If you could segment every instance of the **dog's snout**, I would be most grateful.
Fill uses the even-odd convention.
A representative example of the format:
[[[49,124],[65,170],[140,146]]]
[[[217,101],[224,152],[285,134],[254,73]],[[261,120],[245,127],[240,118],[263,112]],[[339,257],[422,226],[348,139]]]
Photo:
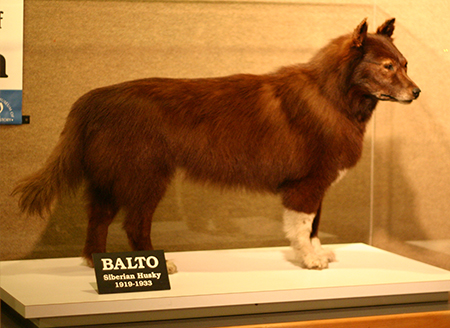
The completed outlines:
[[[420,95],[421,90],[417,87],[413,89],[412,92],[415,99],[419,97],[418,96]]]

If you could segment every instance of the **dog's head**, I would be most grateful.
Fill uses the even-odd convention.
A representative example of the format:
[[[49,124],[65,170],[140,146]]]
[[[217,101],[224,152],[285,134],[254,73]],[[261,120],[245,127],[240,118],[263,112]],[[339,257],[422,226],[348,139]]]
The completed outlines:
[[[378,28],[375,34],[367,34],[367,20],[362,21],[355,30],[353,34],[353,46],[361,50],[363,54],[362,60],[356,68],[353,81],[352,82],[360,87],[364,93],[369,94],[379,100],[385,100],[409,103],[418,97],[421,91],[417,85],[407,76],[407,60],[393,44],[392,36],[394,29],[395,18],[388,20]]]

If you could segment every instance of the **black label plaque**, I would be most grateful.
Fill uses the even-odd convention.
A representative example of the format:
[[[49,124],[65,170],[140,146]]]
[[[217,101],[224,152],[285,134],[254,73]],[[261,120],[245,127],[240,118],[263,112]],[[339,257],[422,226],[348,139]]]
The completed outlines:
[[[166,290],[170,289],[170,285],[164,252],[160,250],[154,251],[143,251],[112,253],[101,253],[93,254],[94,265],[98,289],[99,294],[133,292],[143,291]]]

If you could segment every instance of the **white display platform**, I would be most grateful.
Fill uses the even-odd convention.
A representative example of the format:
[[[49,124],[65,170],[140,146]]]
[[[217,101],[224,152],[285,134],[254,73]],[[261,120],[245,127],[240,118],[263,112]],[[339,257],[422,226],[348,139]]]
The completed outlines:
[[[320,271],[301,269],[294,263],[292,250],[286,247],[166,253],[166,258],[174,260],[180,272],[170,276],[171,290],[101,295],[97,293],[94,270],[83,265],[81,258],[73,258],[9,261],[0,262],[1,284],[1,299],[21,315],[41,327],[78,325],[201,317],[210,316],[357,307],[365,306],[403,304],[425,302],[447,301],[450,288],[450,272],[362,244],[326,245],[335,251],[338,261],[330,264],[330,268]]]

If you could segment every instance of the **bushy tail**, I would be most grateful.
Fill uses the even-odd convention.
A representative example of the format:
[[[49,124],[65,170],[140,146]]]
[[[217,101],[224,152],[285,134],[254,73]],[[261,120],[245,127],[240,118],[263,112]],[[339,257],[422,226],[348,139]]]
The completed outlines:
[[[69,115],[66,125],[60,137],[59,142],[53,151],[42,169],[21,181],[13,191],[11,195],[21,194],[19,201],[19,205],[22,211],[32,215],[38,215],[42,216],[46,213],[50,213],[52,204],[56,199],[60,198],[62,194],[75,189],[81,182],[83,175],[81,160],[82,156],[82,147],[79,126],[77,130],[76,120]]]

